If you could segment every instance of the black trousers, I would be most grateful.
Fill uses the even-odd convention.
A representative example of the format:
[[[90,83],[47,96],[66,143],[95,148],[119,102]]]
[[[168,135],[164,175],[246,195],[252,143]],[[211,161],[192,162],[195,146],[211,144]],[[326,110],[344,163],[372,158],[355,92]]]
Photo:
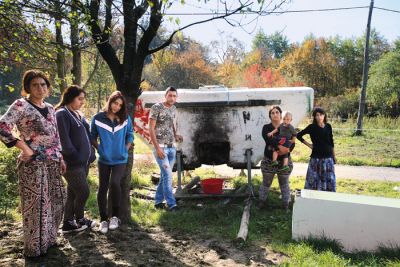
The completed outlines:
[[[107,195],[109,186],[110,184],[110,188],[112,197],[112,216],[119,217],[119,211],[121,196],[121,183],[120,185],[121,178],[124,174],[126,168],[126,164],[110,165],[106,165],[99,162],[98,164],[99,176],[99,186],[97,198],[98,202],[99,210],[101,221],[105,221],[108,219],[107,212]]]

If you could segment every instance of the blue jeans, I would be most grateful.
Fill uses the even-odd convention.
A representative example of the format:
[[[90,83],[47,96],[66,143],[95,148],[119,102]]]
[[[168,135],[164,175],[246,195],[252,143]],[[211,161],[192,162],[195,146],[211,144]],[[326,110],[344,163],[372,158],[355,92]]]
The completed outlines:
[[[176,157],[176,148],[162,148],[165,154],[164,159],[160,159],[157,154],[156,150],[153,150],[153,153],[159,166],[160,170],[160,180],[156,190],[155,199],[155,204],[163,203],[164,198],[165,199],[169,208],[172,208],[176,206],[176,201],[172,189],[172,180],[173,178],[172,173],[172,169],[174,165]]]

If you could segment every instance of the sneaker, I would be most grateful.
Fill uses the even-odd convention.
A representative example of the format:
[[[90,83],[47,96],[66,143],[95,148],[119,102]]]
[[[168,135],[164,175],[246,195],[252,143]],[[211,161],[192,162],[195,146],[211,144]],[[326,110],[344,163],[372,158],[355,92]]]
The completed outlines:
[[[272,167],[280,165],[279,164],[279,162],[277,161],[272,161],[271,164]]]
[[[165,204],[163,203],[157,203],[159,204],[155,204],[154,207],[157,209],[164,209],[165,208]]]
[[[101,233],[106,234],[108,231],[108,222],[106,221],[101,221],[100,223],[99,230]]]
[[[116,217],[115,216],[110,219],[109,228],[110,230],[114,230],[118,228],[120,223],[120,220]]]
[[[80,218],[82,219],[78,219],[77,223],[80,225],[85,225],[89,228],[91,229],[95,227],[96,225],[97,227],[97,222],[86,218]]]
[[[79,225],[74,221],[76,220],[71,220],[73,221],[68,221],[64,222],[62,228],[62,232],[63,234],[75,232],[79,232],[84,230],[88,227],[85,225]]]

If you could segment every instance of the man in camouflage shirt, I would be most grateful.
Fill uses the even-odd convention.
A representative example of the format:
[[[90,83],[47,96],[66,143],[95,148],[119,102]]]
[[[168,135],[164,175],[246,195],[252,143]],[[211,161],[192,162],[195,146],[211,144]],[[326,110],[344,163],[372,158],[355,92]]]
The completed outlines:
[[[173,87],[168,87],[165,92],[165,98],[164,102],[158,103],[153,105],[150,112],[150,120],[149,127],[151,140],[154,146],[153,152],[160,169],[160,178],[155,197],[155,207],[162,209],[164,208],[164,199],[166,200],[169,211],[176,211],[177,209],[176,201],[172,191],[172,169],[174,165],[176,157],[176,149],[174,145],[174,141],[182,141],[182,136],[176,134],[176,129],[174,123],[176,107],[173,105],[176,103],[177,95],[177,90]]]

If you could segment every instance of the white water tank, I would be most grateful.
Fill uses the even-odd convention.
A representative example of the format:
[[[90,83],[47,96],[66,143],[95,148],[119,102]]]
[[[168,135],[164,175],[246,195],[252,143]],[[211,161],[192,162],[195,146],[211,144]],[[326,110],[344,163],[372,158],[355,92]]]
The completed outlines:
[[[253,166],[257,165],[263,157],[265,143],[261,135],[263,125],[269,122],[268,111],[271,105],[279,105],[282,109],[291,111],[293,115],[293,120],[292,124],[296,127],[312,109],[313,101],[313,89],[306,87],[274,88],[258,88],[246,89],[242,88],[230,89],[223,87],[213,88],[203,87],[199,89],[178,89],[177,112],[177,132],[183,136],[184,141],[179,147],[182,151],[184,169],[188,170],[196,168],[204,164],[215,165],[224,164],[236,168],[246,168],[247,161],[245,155],[247,148],[252,150],[251,162]],[[151,92],[143,92],[136,105],[135,124],[135,131],[149,142],[148,123],[149,108],[155,103],[164,101],[165,91],[153,91]]]

